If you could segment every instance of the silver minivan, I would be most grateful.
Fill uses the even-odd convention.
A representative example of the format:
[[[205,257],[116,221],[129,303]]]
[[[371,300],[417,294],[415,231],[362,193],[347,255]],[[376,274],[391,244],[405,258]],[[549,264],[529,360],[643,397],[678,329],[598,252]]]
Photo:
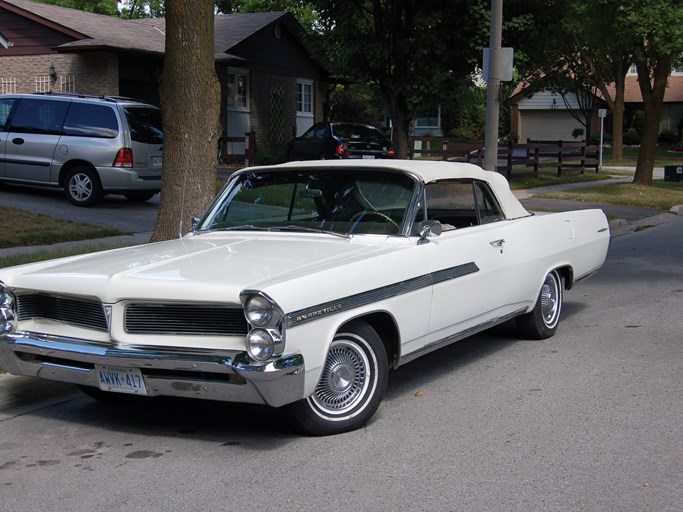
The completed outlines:
[[[56,93],[0,94],[0,181],[22,184],[63,188],[67,198],[76,206],[90,206],[97,203],[104,194],[122,194],[131,201],[146,201],[160,191],[161,183],[163,135],[160,108],[135,100],[118,97],[103,97]]]

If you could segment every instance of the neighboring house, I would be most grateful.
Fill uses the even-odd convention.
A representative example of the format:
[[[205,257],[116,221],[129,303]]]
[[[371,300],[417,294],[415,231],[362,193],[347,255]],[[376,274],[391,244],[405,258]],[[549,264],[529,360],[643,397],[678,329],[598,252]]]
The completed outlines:
[[[507,102],[512,108],[512,124],[511,131],[517,138],[520,143],[525,143],[527,139],[536,140],[573,140],[572,134],[574,130],[583,128],[582,124],[572,114],[561,95],[546,91],[529,94],[525,88],[519,88]],[[565,98],[572,109],[579,109],[575,94],[568,94]]]
[[[527,139],[538,140],[572,140],[573,129],[584,128],[581,124],[570,112],[561,96],[547,91],[542,91],[532,94],[521,83],[506,103],[512,107],[512,133],[517,135],[519,141],[524,143]],[[683,118],[683,70],[675,70],[669,77],[660,124],[660,132],[669,131],[681,135],[679,124]],[[629,126],[636,111],[643,108],[642,97],[634,70],[626,76],[625,91],[625,121]],[[570,93],[566,98],[573,109],[578,108],[576,97]],[[593,136],[599,136],[599,122],[597,116],[593,121]],[[606,131],[611,132],[610,116],[605,127]],[[597,98],[601,107],[605,107],[601,98]],[[609,91],[614,96],[613,86]]]
[[[52,91],[133,97],[159,105],[158,81],[163,67],[165,43],[165,19],[126,20],[27,0],[0,0],[0,93]],[[328,84],[326,71],[307,51],[302,41],[302,28],[290,14],[282,12],[215,15],[215,51],[216,71],[222,88],[221,123],[228,136],[244,136],[245,132],[254,131],[260,153],[279,160],[283,155],[286,142],[325,117]],[[232,144],[231,152],[243,153],[243,144]]]

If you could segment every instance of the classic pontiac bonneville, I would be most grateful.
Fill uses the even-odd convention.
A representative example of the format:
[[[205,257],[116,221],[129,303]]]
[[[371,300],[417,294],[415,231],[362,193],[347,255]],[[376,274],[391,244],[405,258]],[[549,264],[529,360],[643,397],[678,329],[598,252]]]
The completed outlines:
[[[193,230],[180,239],[0,269],[0,364],[12,373],[74,383],[94,398],[105,399],[116,393],[176,396],[283,406],[302,431],[320,436],[358,429],[372,417],[383,398],[389,370],[428,352],[515,317],[522,337],[539,340],[554,335],[559,323],[564,292],[604,263],[610,239],[608,222],[602,210],[588,210],[540,215],[529,214],[514,196],[503,176],[465,163],[370,160],[365,161],[295,162],[276,166],[247,168],[234,174]]]

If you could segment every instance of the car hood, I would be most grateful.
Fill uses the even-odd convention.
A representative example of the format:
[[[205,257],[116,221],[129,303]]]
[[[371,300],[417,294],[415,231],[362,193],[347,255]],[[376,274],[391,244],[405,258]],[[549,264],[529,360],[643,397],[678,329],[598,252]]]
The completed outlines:
[[[187,302],[237,302],[241,291],[248,288],[263,289],[272,284],[288,283],[295,279],[310,276],[327,268],[338,270],[340,266],[358,264],[374,254],[381,254],[389,249],[382,244],[388,237],[368,236],[351,239],[322,235],[260,234],[254,237],[235,233],[223,234],[193,236],[177,240],[143,245],[3,269],[0,273],[0,280],[15,288],[95,297],[106,303],[129,299],[189,301]]]

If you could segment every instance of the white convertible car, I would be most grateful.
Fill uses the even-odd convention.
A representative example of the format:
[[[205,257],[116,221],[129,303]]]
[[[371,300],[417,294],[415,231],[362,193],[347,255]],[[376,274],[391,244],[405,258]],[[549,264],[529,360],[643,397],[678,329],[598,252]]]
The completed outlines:
[[[515,317],[522,337],[537,339],[553,336],[559,323],[564,291],[599,269],[605,260],[610,238],[608,221],[600,209],[538,215],[527,212],[511,192],[504,177],[470,164],[386,160],[348,161],[292,163],[277,166],[247,168],[235,174],[191,232],[180,239],[0,269],[0,365],[11,373],[73,383],[98,400],[122,393],[176,396],[283,406],[301,430],[318,435],[348,431],[364,425],[376,411],[386,390],[388,371],[433,350]]]

